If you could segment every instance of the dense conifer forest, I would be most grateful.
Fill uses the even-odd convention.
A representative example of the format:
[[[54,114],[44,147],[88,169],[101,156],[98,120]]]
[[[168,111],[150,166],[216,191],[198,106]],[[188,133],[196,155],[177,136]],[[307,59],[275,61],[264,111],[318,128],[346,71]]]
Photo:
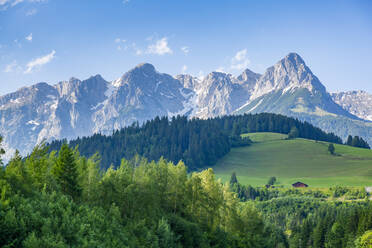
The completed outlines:
[[[102,160],[101,164],[102,168],[106,169],[111,165],[118,166],[122,158],[131,159],[137,154],[150,160],[158,160],[161,156],[175,163],[181,160],[185,162],[190,170],[195,170],[214,165],[218,159],[222,157],[228,153],[232,147],[250,145],[250,140],[246,138],[241,138],[240,134],[250,132],[274,132],[288,134],[290,138],[304,138],[342,144],[342,139],[332,133],[326,133],[306,122],[302,122],[295,119],[275,114],[264,113],[260,114],[249,114],[237,116],[227,116],[204,120],[198,119],[193,119],[189,120],[185,117],[178,116],[171,119],[158,117],[141,125],[137,123],[114,132],[109,136],[98,134],[88,137],[78,138],[69,142],[69,146],[73,148],[77,147],[81,154],[88,157],[98,152]],[[54,141],[49,145],[51,150],[59,150],[66,140]]]

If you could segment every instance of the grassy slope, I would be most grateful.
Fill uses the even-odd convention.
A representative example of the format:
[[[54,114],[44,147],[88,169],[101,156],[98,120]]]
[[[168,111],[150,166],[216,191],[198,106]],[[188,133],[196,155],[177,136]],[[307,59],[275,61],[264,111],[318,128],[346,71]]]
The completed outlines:
[[[247,134],[255,143],[251,146],[232,149],[232,151],[219,161],[214,168],[215,173],[224,181],[229,180],[231,173],[235,171],[240,182],[244,184],[249,184],[257,186],[265,184],[270,176],[276,176],[281,184],[288,186],[296,181],[301,181],[308,184],[312,187],[326,187],[334,185],[357,186],[372,186],[372,150],[362,149],[341,145],[335,145],[337,156],[330,155],[328,152],[328,143],[304,139],[284,140],[286,135],[270,133],[253,133]]]

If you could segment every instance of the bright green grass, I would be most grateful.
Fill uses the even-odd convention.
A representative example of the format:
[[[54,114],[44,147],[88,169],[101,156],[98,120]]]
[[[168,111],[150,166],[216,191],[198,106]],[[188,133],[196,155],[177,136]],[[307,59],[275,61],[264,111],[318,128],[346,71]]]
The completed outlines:
[[[340,145],[335,145],[336,156],[330,155],[327,149],[329,143],[303,139],[285,140],[286,135],[271,133],[253,133],[244,135],[249,137],[255,142],[251,146],[235,148],[218,162],[214,167],[215,174],[224,181],[228,181],[232,172],[236,172],[239,181],[244,184],[248,184],[258,186],[266,184],[270,176],[275,176],[280,184],[288,186],[297,181],[303,182],[307,184],[311,187],[327,187],[336,185],[353,186],[372,186],[372,150],[363,149]]]
[[[240,135],[243,137],[248,137],[254,142],[264,142],[278,140],[283,140],[287,138],[289,136],[287,135],[278,133],[262,132],[260,133],[250,133]]]

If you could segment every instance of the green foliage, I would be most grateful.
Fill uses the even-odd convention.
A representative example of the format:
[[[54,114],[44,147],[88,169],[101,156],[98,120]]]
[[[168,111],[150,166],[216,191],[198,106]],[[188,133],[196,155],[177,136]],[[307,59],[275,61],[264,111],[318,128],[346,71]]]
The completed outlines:
[[[52,169],[53,174],[55,177],[63,193],[69,195],[75,199],[80,196],[81,191],[78,180],[78,173],[76,164],[74,156],[72,151],[67,144],[62,145],[62,146],[54,166]]]
[[[331,187],[330,190],[333,194],[332,196],[336,198],[343,197],[348,200],[364,199],[367,197],[367,193],[363,187],[355,187],[353,188],[349,187],[337,186],[335,187]]]
[[[141,126],[137,123],[114,132],[111,136],[96,134],[90,137],[79,138],[68,143],[71,148],[77,147],[82,155],[89,157],[98,152],[101,157],[101,168],[108,169],[112,164],[116,168],[120,163],[122,158],[131,159],[137,155],[137,154],[150,160],[159,160],[161,156],[175,164],[182,160],[188,165],[189,170],[193,171],[214,165],[217,161],[228,153],[231,148],[247,146],[251,145],[251,140],[247,137],[241,136],[241,134],[249,132],[274,132],[283,134],[287,134],[292,130],[292,136],[336,143],[341,144],[343,140],[331,133],[326,133],[306,122],[301,122],[292,118],[274,114],[263,113],[254,115],[248,114],[237,116],[227,116],[204,120],[198,119],[188,119],[185,117],[174,117],[170,120],[165,117],[161,118],[157,117],[153,120],[146,122]],[[66,140],[52,142],[50,145],[51,150],[59,150]]]
[[[270,177],[267,184],[270,185],[274,185],[277,179],[275,178],[277,177]]]
[[[233,172],[230,179],[230,185],[233,186],[233,185],[238,183],[237,176],[236,178],[236,174],[237,173]]]
[[[286,140],[284,135],[279,135],[276,133],[248,133],[243,135],[250,137],[253,141],[252,145],[248,147],[244,147],[232,148],[230,152],[218,161],[213,168],[217,176],[227,183],[233,172],[237,173],[239,181],[243,184],[249,184],[253,186],[262,186],[266,184],[269,176],[275,175],[283,187],[290,187],[293,182],[300,181],[307,184],[311,187],[328,187],[337,185],[348,186],[371,186],[371,170],[372,150],[364,149],[338,144],[334,144],[337,156],[330,156],[327,150],[328,142],[315,141],[299,138],[291,140]]]
[[[335,148],[333,144],[331,142],[328,146],[328,150],[330,154],[334,155],[335,151]]]
[[[370,149],[370,147],[368,143],[362,138],[358,136],[351,137],[353,136],[349,135],[345,144],[351,146],[362,148]]]
[[[275,247],[265,224],[252,205],[242,204],[229,187],[216,180],[212,168],[188,176],[186,167],[182,161],[176,165],[161,158],[156,162],[150,162],[136,155],[131,161],[123,159],[120,166],[115,169],[111,167],[105,172],[99,170],[100,157],[96,154],[87,159],[81,156],[77,149],[71,150],[67,145],[63,145],[57,156],[52,152],[49,156],[44,146],[39,146],[24,160],[17,152],[0,177],[1,194],[0,201],[0,247],[168,247],[244,247],[248,244],[253,247]]]
[[[366,231],[361,237],[357,239],[355,243],[356,247],[357,248],[368,248],[372,247],[372,230],[368,230],[370,231]]]
[[[161,158],[156,162],[137,156],[130,160],[122,160],[120,166],[115,169],[111,167],[106,171],[100,171],[100,156],[95,154],[89,158],[82,157],[77,150],[71,150],[67,145],[63,145],[57,156],[54,152],[48,153],[44,145],[35,148],[33,152],[24,160],[17,152],[6,168],[0,171],[0,247],[178,247],[355,247],[368,247],[370,243],[370,231],[372,227],[372,203],[368,201],[345,202],[325,201],[323,193],[317,191],[280,188],[270,189],[241,185],[238,181],[236,174],[232,175],[230,184],[223,184],[215,178],[213,168],[189,174],[183,161],[176,164]],[[341,196],[360,194],[362,189],[336,188],[327,192]]]
[[[5,154],[5,150],[1,147],[2,140],[3,142],[3,138],[4,137],[0,136],[0,166],[4,165],[3,164],[3,160],[2,162],[1,156]]]
[[[297,128],[298,127],[293,126],[288,134],[288,139],[294,139],[299,137],[299,132]]]

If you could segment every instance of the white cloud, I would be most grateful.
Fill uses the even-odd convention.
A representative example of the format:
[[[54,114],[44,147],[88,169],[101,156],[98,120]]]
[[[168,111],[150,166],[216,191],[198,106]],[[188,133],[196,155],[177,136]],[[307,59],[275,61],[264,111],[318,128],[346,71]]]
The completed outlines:
[[[14,60],[13,62],[7,65],[6,66],[4,70],[4,72],[9,73],[14,71],[14,70],[17,66],[17,62]]]
[[[143,51],[137,47],[136,43],[134,42],[133,41],[130,47],[132,47],[130,48],[134,50],[136,55],[139,56],[137,55],[142,55],[143,53]]]
[[[125,46],[119,45],[117,47],[118,52],[119,51],[124,50],[124,51],[128,49],[128,46],[124,45]]]
[[[181,49],[184,53],[186,56],[188,54],[190,50],[189,51],[189,47],[185,46],[181,47]]]
[[[238,51],[235,56],[231,59],[231,69],[236,70],[241,70],[247,68],[250,63],[250,61],[247,57],[247,49],[243,49],[243,50]]]
[[[198,77],[199,80],[203,80],[205,76],[204,71],[200,70],[197,77]]]
[[[2,6],[11,1],[9,0],[0,0],[0,6]]]
[[[39,68],[44,65],[48,63],[53,59],[54,59],[56,51],[54,49],[52,52],[44,56],[42,56],[38,58],[31,60],[26,66],[26,71],[25,69],[24,73],[32,73],[35,68]]]
[[[31,32],[29,35],[25,37],[26,40],[31,41],[32,41],[33,37]]]
[[[126,40],[118,38],[117,38],[113,41],[118,44],[117,49],[117,50],[121,51],[122,50],[127,50],[128,48],[128,46],[123,43],[126,43]]]
[[[241,61],[245,59],[247,54],[247,49],[243,49],[243,50],[237,52],[234,58],[236,61]]]
[[[0,0],[0,11],[3,10],[3,11],[8,9],[10,6],[10,8],[15,6],[19,4],[28,1],[26,2],[33,3],[39,3],[46,2],[49,0]],[[31,15],[34,14],[33,12]],[[36,13],[35,10],[34,12]],[[27,13],[26,14],[27,16]]]
[[[141,49],[135,48],[135,51],[136,55],[142,55],[143,53],[143,51]]]
[[[185,74],[188,68],[187,65],[183,65],[182,68],[181,72],[182,70],[182,74]]]
[[[155,43],[148,46],[147,53],[152,54],[162,55],[167,54],[171,54],[174,52],[169,48],[168,43],[168,41],[166,37],[165,37],[161,39],[156,41]]]
[[[36,14],[37,13],[37,9],[34,8],[26,12],[26,16],[31,16]]]
[[[12,7],[17,5],[18,4],[23,2],[25,0],[14,0],[11,4]]]
[[[128,4],[130,1],[131,0],[123,0],[123,4]]]

